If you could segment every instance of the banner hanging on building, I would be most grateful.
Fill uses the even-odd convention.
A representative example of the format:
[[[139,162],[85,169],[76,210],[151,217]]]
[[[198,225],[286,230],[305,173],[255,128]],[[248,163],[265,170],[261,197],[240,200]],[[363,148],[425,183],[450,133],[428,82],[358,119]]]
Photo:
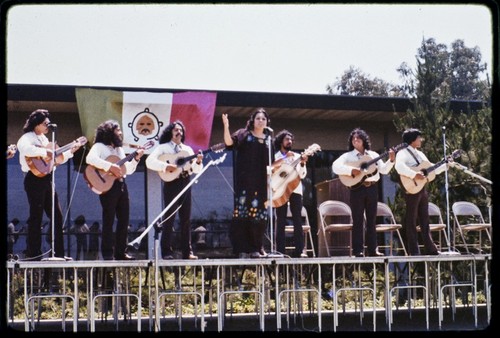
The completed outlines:
[[[86,88],[76,88],[75,92],[83,135],[87,137],[90,143],[94,142],[96,128],[101,123],[109,119],[113,119],[119,122],[124,135],[124,149],[126,153],[132,152],[135,148],[126,145],[140,146],[151,140],[157,145],[162,131],[167,126],[172,122],[180,119],[186,128],[185,143],[193,148],[195,152],[199,150],[208,148],[210,139],[216,102],[216,92],[199,92],[163,93],[102,90]],[[145,151],[148,155],[154,148]]]

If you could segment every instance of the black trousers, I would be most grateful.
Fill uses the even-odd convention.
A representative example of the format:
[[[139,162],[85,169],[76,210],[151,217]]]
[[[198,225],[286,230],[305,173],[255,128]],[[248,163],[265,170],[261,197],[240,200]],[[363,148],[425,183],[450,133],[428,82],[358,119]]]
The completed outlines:
[[[294,245],[295,243],[294,257],[300,257],[304,247],[304,236],[302,226],[302,218],[301,213],[303,204],[302,199],[302,195],[295,193],[291,193],[289,200],[290,208],[294,230]],[[285,252],[285,229],[288,204],[285,204],[275,209],[277,218],[276,225],[276,243],[277,251],[284,254]]]
[[[125,181],[116,179],[110,190],[103,194],[99,195],[100,202],[102,207],[102,221],[103,219],[101,246],[101,252],[104,259],[111,259],[113,256],[113,246],[114,248],[114,258],[121,258],[125,254],[127,243],[129,220],[129,194]],[[113,238],[113,227],[116,216],[117,221],[115,235]]]
[[[378,189],[377,184],[372,184],[371,186],[367,187],[363,185],[350,191],[350,203],[353,221],[352,240],[353,254],[364,253],[364,246],[366,242],[368,254],[373,253],[377,248],[377,242],[375,225],[378,200]],[[364,217],[366,213],[366,237],[364,230]]]
[[[160,244],[161,248],[162,256],[173,255],[174,250],[173,249],[172,244],[175,216],[177,215],[173,212],[179,207],[178,213],[181,232],[181,249],[183,258],[187,259],[189,255],[193,253],[192,249],[191,240],[191,187],[184,192],[184,193],[172,206],[164,215],[164,219],[168,219],[163,224],[163,230]],[[184,177],[182,176],[172,181],[163,183],[163,194],[165,206],[169,205],[174,198],[189,184],[190,180],[189,176]]]
[[[24,183],[24,187],[29,203],[29,217],[27,221],[28,232],[27,237],[27,247],[26,253],[27,257],[36,257],[41,255],[41,237],[42,233],[41,228],[44,211],[49,220],[52,218],[52,175],[47,175],[40,178],[29,172],[25,175]],[[62,226],[63,226],[63,217],[61,208],[59,202],[57,193],[55,191],[54,198],[54,256],[59,257],[64,257],[64,246]],[[52,219],[49,226],[50,238],[52,240]]]
[[[424,246],[427,254],[433,254],[437,252],[437,248],[432,239],[429,226],[428,201],[428,192],[424,188],[421,191],[415,194],[405,194],[406,207],[405,224],[405,229],[407,241],[407,248],[410,255],[419,255],[420,251],[418,245],[418,236],[416,228],[418,220],[421,227],[421,232]]]

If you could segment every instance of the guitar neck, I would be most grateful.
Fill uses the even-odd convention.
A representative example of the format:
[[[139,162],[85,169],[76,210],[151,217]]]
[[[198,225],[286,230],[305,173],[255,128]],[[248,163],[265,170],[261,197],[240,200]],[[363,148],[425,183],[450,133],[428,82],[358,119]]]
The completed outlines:
[[[195,154],[184,157],[179,157],[176,161],[176,165],[182,165],[190,161],[198,156],[198,154]],[[208,149],[204,150],[200,153],[203,155],[213,151],[212,147]]]
[[[384,158],[388,156],[389,152],[390,151],[386,151],[378,156],[366,162],[366,167],[368,167],[375,163],[379,160]]]
[[[427,168],[426,168],[425,172],[426,170],[427,175],[431,172],[433,171],[443,164],[448,160],[446,159],[442,159],[442,160],[431,166]]]
[[[73,147],[76,143],[76,141],[74,141],[70,143],[55,150],[55,155],[56,157],[60,155]]]
[[[137,155],[137,151],[134,151],[122,159],[115,163],[116,165],[120,166],[129,161],[134,157]]]
[[[372,159],[366,162],[363,166],[367,168],[378,161],[379,160],[385,158],[389,155],[389,151],[391,150],[388,150],[386,151],[375,158]],[[394,148],[394,149],[396,152],[403,148],[406,148],[408,145],[406,143],[402,143]]]

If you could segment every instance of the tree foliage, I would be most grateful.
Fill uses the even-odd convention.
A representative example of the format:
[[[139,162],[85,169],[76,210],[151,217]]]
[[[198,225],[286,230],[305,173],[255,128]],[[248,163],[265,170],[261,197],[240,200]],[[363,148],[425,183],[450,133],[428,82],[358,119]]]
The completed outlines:
[[[405,61],[397,68],[402,82],[396,85],[388,83],[377,78],[372,78],[353,66],[346,70],[340,79],[326,87],[329,94],[376,96],[408,97],[412,100],[414,108],[402,115],[394,114],[394,124],[397,131],[402,133],[406,128],[414,127],[421,130],[425,139],[422,146],[422,150],[433,164],[442,160],[445,154],[450,155],[453,150],[460,149],[462,154],[456,161],[469,169],[469,171],[491,181],[491,154],[492,132],[491,87],[487,75],[485,80],[481,78],[487,68],[477,47],[471,48],[466,47],[463,40],[458,39],[451,44],[450,51],[445,44],[438,43],[432,38],[423,40],[416,54],[416,69],[411,69]],[[435,180],[427,185],[431,200],[442,208],[446,208],[446,178],[448,178],[449,201],[467,200],[477,204],[486,212],[491,202],[491,185],[455,167],[450,167],[446,175],[437,175]],[[450,100],[479,101],[483,102],[483,109],[476,111],[450,111]],[[395,204],[399,219],[403,220],[404,207],[403,190],[397,189]],[[393,170],[390,177],[395,181],[399,181],[397,173]]]
[[[491,181],[492,115],[490,105],[490,87],[479,79],[479,74],[487,69],[481,63],[481,56],[478,50],[466,48],[461,40],[454,41],[452,53],[448,53],[444,45],[435,43],[433,39],[424,40],[418,51],[416,77],[410,82],[415,84],[414,109],[401,116],[394,115],[394,124],[397,130],[402,132],[407,128],[413,127],[421,130],[425,139],[422,146],[422,150],[433,164],[443,159],[446,151],[447,157],[455,150],[461,150],[461,156],[455,161],[469,169],[470,172]],[[487,206],[491,205],[491,185],[455,166],[449,168],[447,174],[438,176],[427,187],[431,199],[442,208],[446,208],[446,177],[448,182],[448,193],[449,201],[467,200],[480,206],[487,216]],[[483,110],[452,111],[449,107],[451,99],[479,100],[483,102]],[[403,207],[403,191],[399,190],[396,197],[396,203]],[[392,179],[397,180],[397,173],[392,173]]]
[[[400,96],[394,90],[395,86],[385,81],[378,78],[371,78],[369,74],[365,74],[361,69],[350,66],[350,68],[344,72],[340,80],[335,81],[332,85],[327,85],[326,89],[329,94],[360,96],[380,96],[384,97],[391,96]]]

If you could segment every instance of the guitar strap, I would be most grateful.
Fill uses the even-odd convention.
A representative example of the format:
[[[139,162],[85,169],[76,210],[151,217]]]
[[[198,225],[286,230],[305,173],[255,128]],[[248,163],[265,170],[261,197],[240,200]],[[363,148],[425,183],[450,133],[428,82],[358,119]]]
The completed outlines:
[[[420,163],[419,161],[413,152],[408,148],[405,149],[412,155],[412,156],[415,160],[417,164],[417,166],[421,164]]]
[[[420,161],[419,161],[414,153],[408,148],[405,149],[411,154],[411,155],[415,160],[417,164],[416,166],[420,165]],[[401,175],[399,175],[400,179],[400,184],[404,187],[403,183],[401,181]],[[404,189],[403,189],[405,192],[405,194],[409,194],[409,192]]]

